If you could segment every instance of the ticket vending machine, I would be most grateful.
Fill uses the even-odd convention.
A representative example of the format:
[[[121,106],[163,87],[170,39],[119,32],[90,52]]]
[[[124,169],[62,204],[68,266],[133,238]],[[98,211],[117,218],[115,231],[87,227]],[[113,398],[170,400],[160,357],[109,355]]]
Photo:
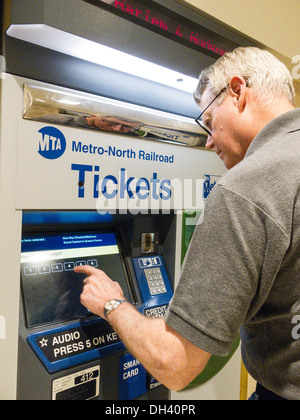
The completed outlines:
[[[86,264],[103,269],[114,280],[120,283],[128,300],[145,316],[163,317],[180,276],[182,251],[183,211],[190,211],[192,226],[197,222],[192,215],[195,210],[203,210],[207,194],[225,171],[223,164],[214,153],[203,149],[207,137],[192,119],[199,111],[190,94],[177,88],[182,81],[176,72],[176,87],[167,87],[159,82],[123,73],[72,55],[64,49],[62,39],[74,32],[76,46],[80,37],[122,49],[124,40],[130,40],[126,47],[136,50],[137,55],[153,55],[154,62],[183,57],[171,65],[183,68],[187,62],[198,74],[200,62],[203,67],[217,58],[215,53],[195,51],[186,40],[180,45],[175,42],[180,37],[170,34],[164,39],[159,28],[152,32],[155,20],[136,27],[132,17],[121,25],[125,36],[114,36],[123,9],[111,16],[108,9],[101,9],[94,1],[72,0],[76,7],[70,8],[69,1],[41,0],[39,8],[33,0],[11,1],[11,23],[5,37],[5,56],[1,58],[0,192],[0,399],[68,400],[75,399],[147,399],[188,398],[187,394],[172,393],[156,381],[128,351],[107,322],[88,312],[80,303],[79,297],[82,289],[82,276],[72,272],[75,265]],[[240,358],[231,364],[229,372],[239,379]],[[104,25],[108,22],[105,33],[97,31],[89,23],[96,20]],[[224,389],[228,390],[225,374],[217,395],[222,398]],[[201,385],[193,399],[208,398]],[[177,17],[194,15],[178,6]],[[238,399],[239,387],[235,382],[230,397]],[[140,35],[132,39],[132,30]],[[110,7],[114,2],[100,2]],[[214,378],[209,385],[215,387]]]
[[[86,264],[103,269],[113,279],[120,283],[128,300],[146,316],[163,317],[173,293],[175,281],[179,279],[181,259],[182,208],[204,208],[205,175],[221,176],[225,168],[215,155],[200,148],[185,147],[183,141],[202,142],[202,135],[194,133],[194,123],[185,118],[175,119],[186,129],[176,132],[142,120],[139,124],[138,135],[116,134],[82,125],[82,115],[94,115],[112,105],[115,113],[120,104],[114,101],[3,73],[1,81],[1,98],[3,108],[1,130],[1,210],[2,216],[1,255],[4,269],[1,281],[1,316],[6,326],[2,329],[1,352],[8,361],[8,365],[1,364],[1,396],[13,398],[15,386],[17,399],[170,399],[170,392],[155,380],[126,349],[108,323],[88,312],[80,303],[79,297],[82,290],[82,276],[73,272],[75,265]],[[162,134],[181,137],[182,145],[162,140]],[[136,106],[133,110],[136,124],[146,110]],[[173,117],[166,113],[154,113],[151,118],[168,120]],[[154,140],[158,131],[162,142]],[[131,120],[126,109],[127,125]],[[189,133],[188,125],[193,125],[193,131]],[[148,129],[150,138],[145,136]]]

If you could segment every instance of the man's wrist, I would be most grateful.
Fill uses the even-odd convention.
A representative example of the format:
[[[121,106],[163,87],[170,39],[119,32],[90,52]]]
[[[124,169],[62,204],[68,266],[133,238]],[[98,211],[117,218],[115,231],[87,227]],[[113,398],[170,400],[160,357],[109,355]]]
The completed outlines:
[[[117,308],[122,304],[127,302],[127,300],[125,299],[111,299],[106,303],[104,307],[104,311],[105,319],[108,320],[108,317],[112,311],[113,311]]]

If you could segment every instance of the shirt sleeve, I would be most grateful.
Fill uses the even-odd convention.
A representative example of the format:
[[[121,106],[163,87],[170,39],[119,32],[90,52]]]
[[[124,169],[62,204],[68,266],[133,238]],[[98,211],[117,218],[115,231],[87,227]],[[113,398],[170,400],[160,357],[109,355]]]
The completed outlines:
[[[240,327],[247,318],[251,317],[261,302],[257,302],[256,309],[251,307],[251,303],[256,295],[265,254],[266,244],[266,215],[255,205],[240,195],[222,186],[216,185],[206,204],[202,221],[196,228],[184,263],[182,275],[165,319],[167,324],[188,340],[203,350],[218,356],[225,356],[230,353],[232,345],[238,334]]]

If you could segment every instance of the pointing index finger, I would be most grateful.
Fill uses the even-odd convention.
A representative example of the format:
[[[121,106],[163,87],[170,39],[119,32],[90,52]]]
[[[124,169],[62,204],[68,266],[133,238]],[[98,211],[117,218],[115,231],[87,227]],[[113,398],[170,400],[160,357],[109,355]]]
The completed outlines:
[[[100,271],[94,267],[87,265],[86,265],[75,266],[74,271],[77,273],[82,273],[87,275],[88,276],[95,274],[96,271]]]

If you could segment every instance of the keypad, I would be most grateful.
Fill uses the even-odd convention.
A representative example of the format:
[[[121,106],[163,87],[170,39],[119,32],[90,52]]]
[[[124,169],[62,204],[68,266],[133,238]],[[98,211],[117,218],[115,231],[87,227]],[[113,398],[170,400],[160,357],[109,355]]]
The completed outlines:
[[[167,292],[166,291],[166,289],[164,281],[162,276],[161,269],[156,267],[157,268],[152,268],[146,269],[144,270],[151,295],[155,295],[159,294]]]

